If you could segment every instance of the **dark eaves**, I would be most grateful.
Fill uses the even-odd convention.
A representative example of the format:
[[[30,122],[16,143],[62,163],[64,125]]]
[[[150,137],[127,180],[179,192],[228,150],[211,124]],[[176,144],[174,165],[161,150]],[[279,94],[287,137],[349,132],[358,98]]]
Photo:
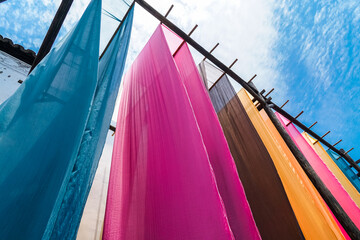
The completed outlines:
[[[2,35],[0,35],[0,50],[30,65],[32,65],[33,62],[36,56],[36,53],[33,51],[29,49],[24,49],[24,47],[20,45],[16,44],[13,43],[11,39],[5,38],[4,39]]]

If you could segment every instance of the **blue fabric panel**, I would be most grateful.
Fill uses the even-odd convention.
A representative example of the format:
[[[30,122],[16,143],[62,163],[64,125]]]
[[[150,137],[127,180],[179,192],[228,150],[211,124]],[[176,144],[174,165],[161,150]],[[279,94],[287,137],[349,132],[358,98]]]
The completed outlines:
[[[97,84],[97,75],[100,32],[101,0],[92,0],[88,7],[79,21],[71,32],[45,57],[13,95],[0,106],[0,191],[0,238],[10,240],[23,239],[32,240],[47,239],[44,235],[45,229],[55,222],[49,220],[52,212],[59,208],[66,189],[66,184],[69,180],[71,171],[73,169],[89,114],[90,108]]]
[[[340,156],[338,154],[329,149],[327,152],[329,155],[337,165],[342,171],[344,174],[349,180],[357,190],[359,193],[360,191],[360,180],[358,176],[357,176],[355,172],[357,172],[352,168],[350,168],[349,164],[342,158],[336,159]]]
[[[77,232],[83,211],[94,177],[105,142],[116,100],[127,54],[132,25],[133,19],[133,7],[129,12],[128,16],[123,21],[117,33],[99,63],[98,79],[98,83],[89,118],[74,168],[72,171],[70,180],[67,186],[65,197],[58,213],[54,229],[52,231],[51,239],[76,239]]]

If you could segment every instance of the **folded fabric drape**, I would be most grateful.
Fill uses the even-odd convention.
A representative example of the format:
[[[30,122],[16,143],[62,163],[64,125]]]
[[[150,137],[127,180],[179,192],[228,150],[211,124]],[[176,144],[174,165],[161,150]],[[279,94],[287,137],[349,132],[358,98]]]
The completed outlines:
[[[315,139],[313,138],[308,134],[304,132],[302,134],[304,138],[308,141],[309,145],[310,145],[332,173],[340,183],[344,189],[349,195],[353,201],[354,201],[358,208],[360,207],[360,195],[359,193],[340,169],[321,145],[319,142],[315,142]]]
[[[247,113],[268,151],[278,172],[293,210],[304,235],[305,239],[345,239],[340,228],[330,210],[305,173],[270,120],[263,109],[261,116],[248,94],[243,88],[238,95]],[[344,234],[350,239],[344,230]]]
[[[249,205],[247,201],[243,187],[239,179],[235,164],[232,157],[220,124],[211,102],[208,92],[205,88],[187,44],[183,44],[180,48],[177,45],[177,50],[174,56],[174,60],[190,101],[208,155],[211,166],[214,172],[217,185],[219,192],[224,204],[231,229],[234,235],[235,239],[260,239]],[[163,27],[163,31],[168,33],[164,36],[172,35],[177,36],[165,27]],[[172,42],[171,38],[167,38],[167,43]]]
[[[357,175],[345,160],[336,153],[329,149],[329,150],[326,151],[331,158],[337,165],[342,171],[348,179],[353,185],[357,190],[359,193],[360,191],[360,177],[358,176]]]
[[[121,24],[119,31],[116,34],[103,56],[99,62],[98,79],[97,85],[88,120],[74,167],[73,168],[71,174],[61,206],[58,212],[53,212],[52,217],[57,219],[53,229],[48,229],[51,234],[51,239],[75,239],[83,211],[94,177],[105,142],[107,133],[109,128],[124,67],[127,54],[131,31],[133,18],[133,7]]]
[[[90,4],[73,30],[44,58],[13,95],[0,106],[0,202],[0,235],[2,239],[48,239],[48,235],[44,234],[46,227],[51,227],[56,219],[50,218],[52,212],[59,208],[65,192],[66,186],[73,168],[84,131],[97,82],[97,76],[100,30],[101,0],[93,0]]]
[[[233,157],[251,209],[260,234],[263,239],[302,239],[303,236],[282,184],[276,169],[268,152],[261,139],[257,133],[226,75],[224,75],[209,91],[210,97],[221,124],[231,152]]]
[[[345,190],[340,183],[333,174],[327,167],[321,159],[293,124],[291,122],[287,127],[286,124],[290,121],[278,113],[275,113],[280,121],[293,140],[309,162],[312,167],[318,175],[329,190],[337,200],[346,213],[356,226],[360,229],[360,210],[350,196]]]
[[[142,239],[146,240],[177,239],[234,239],[226,214],[225,208],[219,193],[214,174],[210,164],[208,155],[188,96],[172,56],[161,26],[159,26],[124,77],[123,88],[120,103],[111,169],[104,225],[103,239]]]

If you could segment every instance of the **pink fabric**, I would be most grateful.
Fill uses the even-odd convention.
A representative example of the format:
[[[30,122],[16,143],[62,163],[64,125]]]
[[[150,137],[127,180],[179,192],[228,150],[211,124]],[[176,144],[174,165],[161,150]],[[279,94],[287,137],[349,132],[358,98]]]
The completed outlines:
[[[350,236],[348,234],[342,226],[335,216],[332,212],[330,208],[326,205],[327,209],[328,209],[332,216],[339,228],[340,228],[341,232],[345,238],[345,239],[350,240],[351,240]]]
[[[278,113],[276,115],[291,137],[301,151],[309,162],[310,164],[321,179],[329,190],[337,200],[347,214],[357,227],[360,229],[360,210],[353,201],[349,195],[344,189],[336,178],[321,159],[316,153],[306,140],[296,128],[292,123],[286,127],[286,124],[290,121]]]
[[[216,184],[214,174],[211,168],[206,150],[188,98],[161,28],[159,26],[151,38],[133,64],[124,78],[115,138],[104,225],[103,239],[150,240],[234,239]]]
[[[244,190],[237,173],[236,167],[228,146],[220,124],[207,91],[203,83],[189,49],[187,44],[184,44],[179,50],[174,57],[180,76],[183,81],[188,95],[206,148],[211,165],[214,171],[218,188],[223,201],[232,231],[236,239],[261,239],[256,226],[248,203],[245,194]],[[164,32],[169,32],[174,35],[171,31],[164,27]]]
[[[171,55],[175,55],[174,54],[183,41],[183,39],[179,37],[179,36],[175,34],[168,28],[164,25],[161,25],[162,27],[165,38],[171,53]]]

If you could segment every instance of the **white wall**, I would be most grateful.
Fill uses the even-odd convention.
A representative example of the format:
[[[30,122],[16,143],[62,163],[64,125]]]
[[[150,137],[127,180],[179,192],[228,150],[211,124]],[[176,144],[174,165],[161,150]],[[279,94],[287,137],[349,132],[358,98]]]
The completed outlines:
[[[20,85],[17,80],[25,80],[26,77],[29,71],[31,66],[19,60],[4,52],[0,51],[0,104],[4,102],[7,98],[11,96]]]

